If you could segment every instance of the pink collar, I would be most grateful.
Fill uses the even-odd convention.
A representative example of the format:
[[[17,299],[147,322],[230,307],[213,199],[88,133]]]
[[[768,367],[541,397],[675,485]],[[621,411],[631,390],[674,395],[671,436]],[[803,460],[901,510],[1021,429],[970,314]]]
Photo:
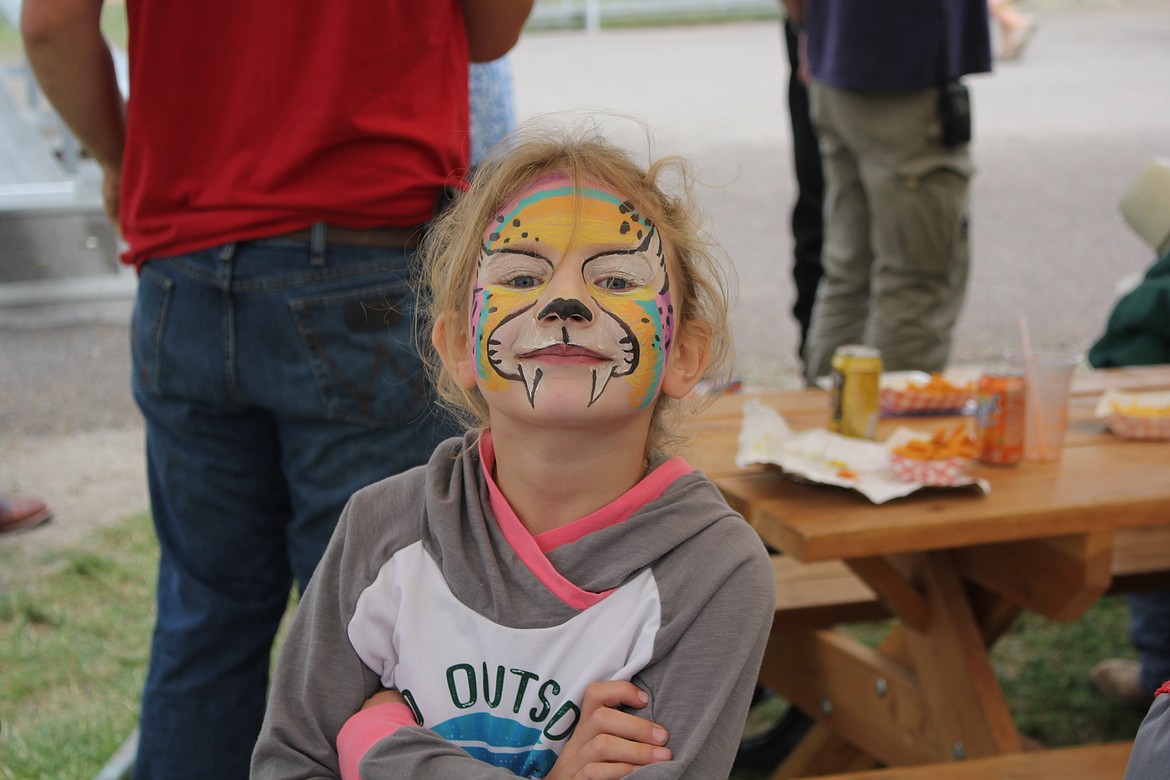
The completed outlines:
[[[577,609],[584,609],[601,601],[610,591],[594,593],[580,589],[557,572],[545,555],[549,551],[582,538],[589,534],[624,522],[639,509],[660,496],[678,478],[695,470],[682,458],[677,455],[659,465],[628,491],[609,504],[564,526],[533,536],[518,518],[497,486],[492,475],[495,463],[494,447],[490,432],[485,430],[479,438],[481,464],[488,489],[491,507],[507,542],[538,579],[568,605]]]

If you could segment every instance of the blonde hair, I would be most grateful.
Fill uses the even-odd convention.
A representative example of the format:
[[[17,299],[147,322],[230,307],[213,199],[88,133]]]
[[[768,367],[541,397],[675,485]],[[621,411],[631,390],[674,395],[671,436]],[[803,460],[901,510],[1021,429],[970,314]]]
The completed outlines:
[[[723,387],[729,379],[732,351],[728,321],[727,286],[709,241],[698,220],[691,193],[691,177],[684,161],[674,156],[657,159],[644,169],[626,152],[603,138],[596,128],[565,128],[525,125],[478,167],[470,187],[431,227],[420,249],[425,287],[421,309],[426,319],[426,334],[432,335],[436,321],[444,319],[447,354],[469,349],[467,334],[472,285],[487,226],[500,209],[535,181],[557,174],[607,187],[629,199],[658,229],[671,264],[671,288],[678,327],[708,342],[710,361],[703,384]],[[444,364],[428,339],[422,352],[440,399],[470,428],[487,426],[488,407],[478,388],[464,389]],[[647,447],[648,454],[661,451],[681,440],[671,420],[683,411],[682,404],[662,394],[657,401]],[[664,182],[673,174],[676,193],[667,194]],[[700,398],[687,398],[689,411]]]

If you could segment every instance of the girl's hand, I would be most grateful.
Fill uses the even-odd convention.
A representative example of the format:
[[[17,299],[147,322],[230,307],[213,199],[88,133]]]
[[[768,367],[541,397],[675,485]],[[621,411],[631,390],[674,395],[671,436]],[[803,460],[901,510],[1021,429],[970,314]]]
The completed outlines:
[[[634,684],[624,681],[605,681],[591,684],[586,690],[581,710],[581,717],[573,733],[547,777],[551,780],[620,780],[639,767],[671,759],[671,751],[665,747],[668,737],[666,730],[647,719],[615,709],[622,705],[642,709],[648,702],[648,695]]]
[[[391,689],[383,689],[365,700],[360,709],[364,710],[370,707],[382,704],[393,703],[407,704],[405,699],[398,691]]]

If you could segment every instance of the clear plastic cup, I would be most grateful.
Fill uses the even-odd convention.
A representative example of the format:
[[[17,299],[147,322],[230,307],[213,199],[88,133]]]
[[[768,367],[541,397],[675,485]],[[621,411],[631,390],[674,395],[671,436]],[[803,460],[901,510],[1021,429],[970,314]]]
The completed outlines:
[[[1034,350],[1030,364],[1026,362],[1022,353],[1013,351],[1004,354],[1009,361],[1023,370],[1026,384],[1025,445],[1025,459],[1032,461],[1057,461],[1061,457],[1067,425],[1071,381],[1076,367],[1082,359],[1080,353],[1072,350]]]

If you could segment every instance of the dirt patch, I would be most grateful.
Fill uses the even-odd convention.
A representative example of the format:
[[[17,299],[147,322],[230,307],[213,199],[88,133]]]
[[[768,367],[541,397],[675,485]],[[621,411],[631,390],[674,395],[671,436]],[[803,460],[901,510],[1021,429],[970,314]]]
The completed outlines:
[[[0,536],[0,546],[18,548],[31,553],[53,548],[76,545],[99,528],[132,515],[147,512],[149,507],[144,450],[144,434],[141,426],[59,435],[24,437],[6,437],[0,446],[0,493],[34,495],[51,504],[55,514],[50,522],[35,529]]]

